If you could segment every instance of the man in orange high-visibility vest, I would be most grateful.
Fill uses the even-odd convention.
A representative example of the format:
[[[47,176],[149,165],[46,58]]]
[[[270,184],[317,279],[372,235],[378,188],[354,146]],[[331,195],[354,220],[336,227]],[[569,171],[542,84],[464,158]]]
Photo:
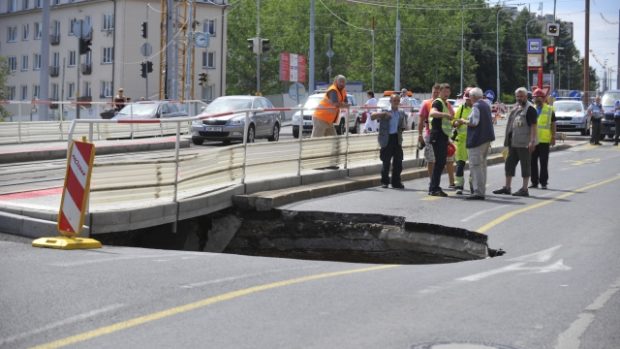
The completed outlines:
[[[317,137],[334,136],[337,134],[333,124],[337,120],[340,109],[348,107],[346,100],[347,94],[345,86],[346,86],[346,79],[342,74],[335,77],[333,84],[329,87],[319,105],[313,114],[313,128],[311,137],[313,138]]]

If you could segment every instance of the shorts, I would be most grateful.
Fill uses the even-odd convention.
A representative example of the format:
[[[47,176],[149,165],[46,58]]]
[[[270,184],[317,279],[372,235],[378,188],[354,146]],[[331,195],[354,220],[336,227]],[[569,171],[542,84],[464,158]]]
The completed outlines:
[[[521,177],[530,177],[531,173],[531,155],[528,148],[523,148],[509,147],[508,152],[508,156],[505,163],[505,175],[508,177],[514,177],[516,172],[516,167],[519,162],[521,163]]]
[[[427,144],[424,148],[424,158],[427,163],[433,163],[435,162],[435,158],[434,153],[432,146],[428,143]],[[455,161],[455,157],[454,155],[452,156],[448,156],[446,160],[446,162],[453,162]]]

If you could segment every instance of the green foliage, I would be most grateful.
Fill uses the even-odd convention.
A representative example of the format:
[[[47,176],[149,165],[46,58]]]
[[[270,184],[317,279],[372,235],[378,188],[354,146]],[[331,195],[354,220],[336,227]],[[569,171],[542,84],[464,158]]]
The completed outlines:
[[[496,38],[499,38],[499,52],[501,92],[510,95],[517,87],[527,85],[525,25],[535,16],[524,9],[517,13],[489,5],[483,0],[438,0],[430,2],[421,0],[400,0],[399,15],[401,23],[401,64],[400,85],[414,91],[429,91],[434,82],[449,82],[453,87],[454,94],[459,93],[461,78],[461,18],[464,24],[463,36],[464,86],[474,85],[495,91],[497,87]],[[371,29],[373,18],[375,23],[374,68],[375,91],[391,90],[394,84],[396,1],[375,2],[371,5],[340,0],[315,0],[315,82],[328,82],[337,74],[344,74],[349,81],[361,81],[366,89],[371,88],[373,47]],[[263,94],[281,93],[287,90],[288,83],[279,81],[279,52],[288,52],[309,56],[309,0],[280,0],[276,1],[260,1],[260,37],[270,39],[272,49],[261,57],[261,89]],[[256,0],[239,0],[232,3],[228,13],[228,35],[227,94],[253,94],[256,89],[256,55],[247,49],[247,39],[256,36]],[[562,53],[567,55],[559,71],[562,75],[562,88],[570,75],[571,86],[581,86],[579,54],[563,25],[557,45],[565,48]],[[528,27],[529,38],[542,37],[542,22],[532,21]],[[326,54],[329,34],[332,34],[334,55],[331,61],[331,77],[328,72],[330,62]]]

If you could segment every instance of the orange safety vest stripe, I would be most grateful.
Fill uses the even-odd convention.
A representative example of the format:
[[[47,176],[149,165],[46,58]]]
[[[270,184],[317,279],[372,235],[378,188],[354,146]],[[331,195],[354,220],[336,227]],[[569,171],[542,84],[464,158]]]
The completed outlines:
[[[331,103],[328,94],[331,90],[335,90],[337,94],[338,100],[341,103],[345,101],[346,95],[346,89],[339,91],[333,83],[326,92],[318,107],[314,113],[314,117],[328,123],[334,123],[337,119],[339,111],[339,108],[335,108]]]

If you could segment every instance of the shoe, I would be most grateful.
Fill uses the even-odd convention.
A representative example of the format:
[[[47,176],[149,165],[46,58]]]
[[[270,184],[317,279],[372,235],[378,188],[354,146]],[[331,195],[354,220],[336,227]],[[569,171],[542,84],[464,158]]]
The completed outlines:
[[[392,188],[397,189],[405,189],[405,187],[401,182],[400,184],[392,185]]]
[[[457,189],[456,192],[457,195],[462,195],[463,194],[463,190],[461,189]]]
[[[495,194],[505,194],[510,195],[511,193],[511,192],[510,188],[502,187],[501,189],[495,190],[492,192]]]
[[[485,197],[480,195],[472,195],[465,197],[465,200],[485,200]]]
[[[546,190],[547,189],[547,185],[541,185],[541,189]]]
[[[382,184],[381,187],[384,188],[388,188],[388,184]]]
[[[532,184],[527,188],[538,188],[538,184]]]
[[[441,190],[437,190],[439,191],[435,191],[429,194],[432,196],[441,197],[446,197],[449,195],[447,194]]]
[[[451,189],[456,189],[456,185],[454,184],[450,184],[448,188]]]
[[[512,194],[512,196],[516,196],[527,197],[529,196],[529,194],[528,190],[524,190],[523,187],[516,192]]]

